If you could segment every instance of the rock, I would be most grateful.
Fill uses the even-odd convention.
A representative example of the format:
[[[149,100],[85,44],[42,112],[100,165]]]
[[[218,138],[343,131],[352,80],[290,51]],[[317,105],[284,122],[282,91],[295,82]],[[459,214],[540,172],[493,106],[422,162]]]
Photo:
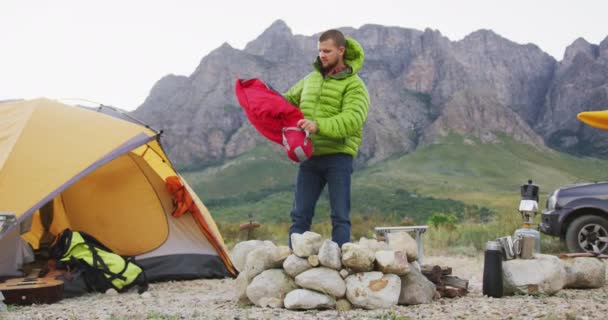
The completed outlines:
[[[368,249],[352,243],[345,243],[342,247],[342,264],[346,267],[351,269],[356,272],[365,272],[373,270],[374,263],[375,257],[374,252]]]
[[[385,309],[390,308],[398,303],[401,287],[401,280],[397,275],[391,274],[384,274],[374,271],[372,272],[356,273],[346,278],[346,296],[349,302],[354,306],[371,310],[374,309]]]
[[[283,264],[286,259],[292,254],[291,249],[287,246],[279,246],[273,250],[273,254],[271,258],[272,259],[271,263],[273,268],[280,268]]]
[[[431,303],[436,291],[436,286],[430,281],[419,271],[414,267],[410,265],[410,272],[404,276],[401,277],[401,292],[399,298],[399,305],[409,305],[426,304]]]
[[[321,235],[313,232],[307,231],[302,234],[294,233],[291,236],[291,244],[293,249],[293,253],[298,256],[304,258],[314,255],[318,254],[320,248],[323,242]]]
[[[567,258],[561,260],[566,272],[566,282],[563,288],[576,288],[580,289],[593,288],[598,288],[603,287],[606,281],[606,266],[600,259],[592,257],[578,257],[576,258]]]
[[[307,262],[313,267],[316,267],[320,265],[319,258],[317,255],[312,255],[307,258]]]
[[[503,289],[505,295],[520,294],[546,294],[550,295],[554,294],[563,288],[566,282],[566,271],[559,258],[551,255],[535,254],[533,259],[516,259],[503,262]]]
[[[274,264],[274,252],[265,247],[261,247],[254,250],[247,255],[247,259],[244,267],[241,273],[245,273],[249,282],[256,276],[266,270],[273,268]]]
[[[282,299],[274,297],[268,298],[265,297],[260,299],[257,305],[260,307],[279,308],[283,308],[284,304]]]
[[[344,279],[350,275],[351,273],[346,269],[341,269],[339,273],[340,273],[340,276]]]
[[[256,276],[246,290],[247,297],[250,301],[258,306],[276,305],[276,300],[268,300],[271,298],[275,298],[280,300],[281,307],[282,307],[282,303],[286,295],[291,291],[297,288],[292,278],[290,278],[282,269],[272,269],[262,272],[260,275]]]
[[[251,281],[250,280],[245,272],[240,272],[235,281],[234,292],[234,300],[237,302],[244,304],[250,304],[251,302],[247,296],[246,291]]]
[[[418,258],[418,248],[415,240],[410,236],[408,232],[402,231],[404,232],[398,232],[388,233],[386,236],[388,241],[388,245],[391,250],[396,251],[402,251],[406,252],[408,261],[416,261]]]
[[[152,296],[150,292],[149,291],[145,291],[147,292],[144,292],[141,294],[140,295],[141,298],[146,299],[151,298]]]
[[[369,249],[375,253],[375,252],[383,250],[390,250],[390,249],[387,243],[383,241],[379,241],[375,239],[368,239],[364,237],[360,237],[359,244],[361,247]]]
[[[284,304],[285,308],[294,310],[295,309],[301,309],[305,310],[316,309],[320,309],[333,308],[336,304],[335,299],[331,298],[328,296],[311,290],[305,289],[297,289],[292,291],[287,294],[284,300]]]
[[[319,267],[308,270],[298,275],[295,279],[296,284],[303,288],[314,290],[331,296],[336,298],[340,298],[344,296],[346,289],[344,281],[339,274],[338,271],[324,267]]]
[[[307,259],[301,258],[297,256],[292,254],[284,261],[283,266],[284,269],[287,274],[294,278],[301,273],[311,268],[312,268]]]
[[[113,288],[111,288],[107,290],[106,289],[105,294],[108,295],[112,296],[114,295],[118,295],[118,292]]]
[[[420,273],[421,270],[421,267],[419,263],[417,262],[419,261],[412,261],[411,263],[410,261],[410,266],[413,268],[417,269]]]
[[[409,271],[409,265],[407,259],[406,253],[402,251],[377,251],[375,254],[376,263],[378,270],[384,273],[389,273],[399,275],[406,275]]]
[[[237,270],[241,271],[244,270],[245,265],[247,256],[250,253],[254,250],[261,247],[276,247],[273,243],[269,241],[253,240],[238,242],[232,250],[230,255],[233,263]]]
[[[330,240],[325,240],[322,245],[319,251],[319,261],[321,265],[332,269],[339,270],[342,268],[341,257],[341,252],[340,248],[338,244]]]
[[[346,299],[340,299],[336,301],[336,305],[335,307],[338,312],[342,312],[349,311],[352,309],[352,306],[350,302]]]

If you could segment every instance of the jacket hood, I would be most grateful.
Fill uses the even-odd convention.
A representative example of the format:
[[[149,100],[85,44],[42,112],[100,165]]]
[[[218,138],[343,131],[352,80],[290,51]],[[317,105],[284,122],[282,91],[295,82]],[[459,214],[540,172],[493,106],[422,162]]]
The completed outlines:
[[[355,40],[347,37],[346,40],[346,50],[344,58],[344,62],[352,68],[353,74],[357,74],[363,66],[365,56],[364,51],[361,45]]]
[[[350,75],[356,74],[360,71],[363,66],[365,56],[364,51],[361,45],[355,40],[346,36],[346,49],[344,57],[344,63],[350,67]],[[313,64],[316,70],[321,70],[320,66],[319,57],[317,56],[314,61]]]

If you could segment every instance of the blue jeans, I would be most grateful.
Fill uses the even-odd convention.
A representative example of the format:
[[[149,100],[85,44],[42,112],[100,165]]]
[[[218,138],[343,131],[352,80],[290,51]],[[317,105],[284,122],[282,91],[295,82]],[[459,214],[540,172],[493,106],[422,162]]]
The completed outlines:
[[[318,199],[326,184],[328,185],[331,211],[332,231],[332,240],[340,246],[345,243],[350,241],[350,235],[351,225],[349,216],[351,195],[351,175],[353,171],[353,156],[345,154],[333,154],[329,155],[314,156],[300,164],[296,182],[295,197],[291,214],[292,224],[289,231],[289,244],[291,248],[291,233],[303,233],[310,230]]]

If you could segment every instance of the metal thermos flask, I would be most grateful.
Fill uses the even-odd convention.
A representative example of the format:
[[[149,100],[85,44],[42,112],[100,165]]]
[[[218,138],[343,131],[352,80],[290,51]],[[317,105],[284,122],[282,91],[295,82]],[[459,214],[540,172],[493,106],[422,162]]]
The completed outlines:
[[[498,241],[487,241],[484,259],[483,282],[482,290],[484,295],[496,298],[499,298],[503,296],[503,288],[502,265],[503,260],[501,246]]]

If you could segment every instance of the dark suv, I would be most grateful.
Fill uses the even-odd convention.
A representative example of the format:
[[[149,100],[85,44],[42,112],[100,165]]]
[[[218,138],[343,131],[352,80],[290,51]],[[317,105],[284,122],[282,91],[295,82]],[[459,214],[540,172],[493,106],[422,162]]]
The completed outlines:
[[[540,225],[540,231],[549,235],[558,236],[565,241],[570,252],[585,252],[608,253],[608,182],[571,185],[556,190],[547,198],[546,208],[543,213]]]

